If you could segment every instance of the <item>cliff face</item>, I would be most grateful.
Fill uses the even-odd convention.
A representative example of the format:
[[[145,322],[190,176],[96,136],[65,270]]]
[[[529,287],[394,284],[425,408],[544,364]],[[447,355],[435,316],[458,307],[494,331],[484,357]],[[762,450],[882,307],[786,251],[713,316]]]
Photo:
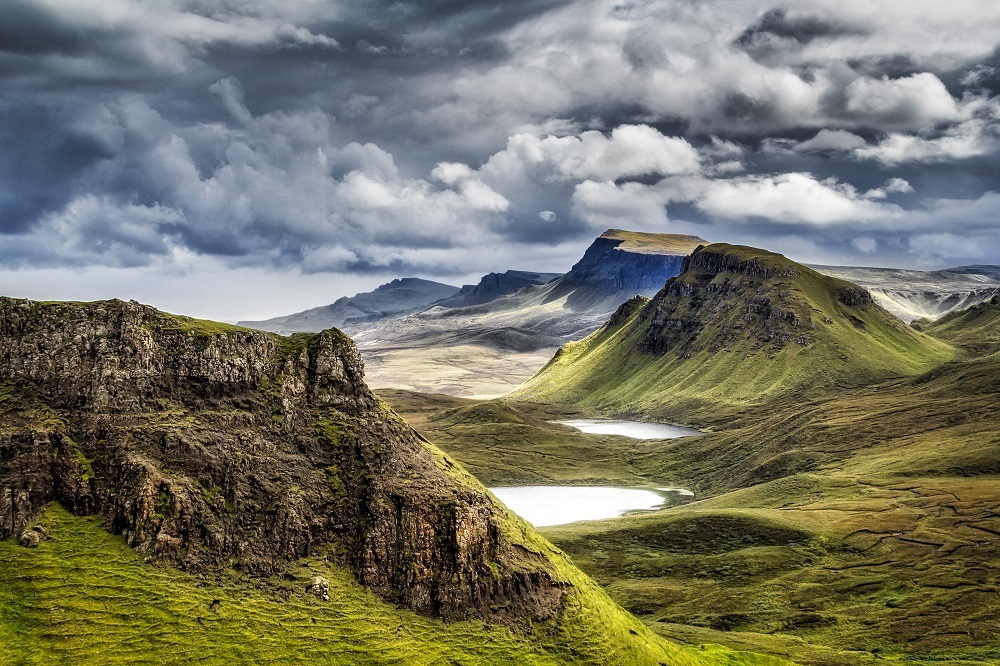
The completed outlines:
[[[718,244],[697,251],[684,260],[681,275],[669,281],[650,305],[649,324],[638,344],[639,351],[658,354],[675,349],[683,358],[704,350],[711,351],[741,349],[748,352],[760,349],[772,355],[788,344],[807,346],[815,341],[817,321],[813,321],[816,310],[808,295],[809,274],[822,279],[804,266],[798,266],[778,255],[758,250],[748,253],[746,248]],[[853,319],[858,327],[865,325],[850,313],[852,308],[874,306],[874,301],[867,291],[849,283],[827,279],[822,288],[835,300],[841,316]]]
[[[484,304],[527,287],[546,284],[560,275],[555,273],[540,273],[509,270],[504,273],[490,273],[482,277],[479,283],[475,285],[466,285],[455,295],[437,302],[434,305],[450,308],[465,307]]]
[[[693,237],[651,234],[631,234],[630,238],[649,239],[668,238],[672,242],[668,248],[657,247],[655,243],[631,241],[616,230],[610,230],[593,242],[580,260],[559,281],[549,298],[551,299],[567,296],[567,306],[573,309],[587,309],[606,302],[621,302],[622,298],[638,294],[651,296],[661,288],[666,280],[681,273],[683,258],[704,240]]]
[[[78,515],[100,514],[108,527],[149,558],[196,572],[231,566],[261,577],[278,573],[296,558],[320,555],[336,559],[384,598],[425,613],[454,618],[479,617],[506,620],[547,617],[560,609],[562,593],[546,561],[503,538],[503,516],[479,485],[450,470],[452,463],[429,447],[369,391],[363,380],[363,364],[352,342],[337,330],[289,338],[168,315],[137,303],[47,304],[0,298],[0,539],[21,533],[45,503],[57,501]]]

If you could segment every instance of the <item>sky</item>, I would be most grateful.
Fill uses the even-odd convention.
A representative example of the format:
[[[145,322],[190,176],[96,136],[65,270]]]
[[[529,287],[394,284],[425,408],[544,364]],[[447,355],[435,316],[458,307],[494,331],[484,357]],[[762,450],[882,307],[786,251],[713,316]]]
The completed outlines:
[[[403,275],[460,285],[504,269],[564,272],[606,228],[698,235],[708,240],[766,247],[802,262],[924,268],[1000,262],[1000,3],[991,0],[789,0],[373,0],[349,3],[319,0],[5,0],[0,5],[0,294],[41,299],[133,298],[175,312],[226,320],[264,318],[319,306]]]

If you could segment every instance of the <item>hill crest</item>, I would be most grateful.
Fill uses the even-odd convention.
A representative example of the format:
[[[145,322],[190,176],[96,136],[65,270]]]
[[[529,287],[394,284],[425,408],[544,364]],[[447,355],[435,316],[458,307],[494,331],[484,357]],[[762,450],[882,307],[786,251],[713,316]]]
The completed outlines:
[[[794,394],[805,397],[840,385],[919,373],[954,353],[947,345],[912,330],[875,305],[866,291],[848,282],[829,278],[773,252],[741,246],[718,244],[706,246],[684,260],[683,271],[646,303],[627,302],[604,326],[583,341],[568,344],[513,396],[553,402],[592,404],[623,412],[682,412],[713,403],[752,404]]]

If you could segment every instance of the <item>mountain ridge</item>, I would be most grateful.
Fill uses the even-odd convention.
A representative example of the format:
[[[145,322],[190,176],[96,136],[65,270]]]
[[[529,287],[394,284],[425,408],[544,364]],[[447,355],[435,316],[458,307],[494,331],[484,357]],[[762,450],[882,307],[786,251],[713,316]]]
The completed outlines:
[[[543,369],[513,394],[512,398],[599,406],[621,412],[696,412],[702,403],[717,401],[734,405],[757,403],[794,390],[809,393],[841,383],[916,373],[953,354],[948,347],[909,328],[875,305],[869,293],[852,283],[824,276],[779,254],[741,246],[714,243],[685,258],[681,275],[668,281],[652,300],[634,299],[624,304],[601,329],[582,341],[565,344]]]
[[[453,296],[459,291],[458,287],[419,278],[409,277],[394,279],[368,292],[362,292],[350,297],[341,297],[331,304],[265,320],[251,321],[240,321],[237,325],[283,334],[302,332],[317,332],[333,327],[341,328],[351,323],[374,322],[419,310],[436,301]]]

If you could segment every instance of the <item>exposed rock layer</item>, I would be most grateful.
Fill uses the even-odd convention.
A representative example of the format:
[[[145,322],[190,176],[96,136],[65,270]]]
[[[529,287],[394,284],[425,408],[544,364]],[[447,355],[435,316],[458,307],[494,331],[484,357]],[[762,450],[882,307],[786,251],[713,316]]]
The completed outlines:
[[[361,358],[352,342],[337,330],[288,338],[168,315],[137,303],[49,304],[0,298],[0,538],[21,534],[44,504],[56,500],[78,515],[101,514],[110,528],[147,557],[197,572],[231,565],[255,575],[275,574],[300,557],[324,555],[345,564],[384,598],[426,613],[453,618],[480,617],[506,620],[547,617],[559,609],[562,592],[545,560],[508,541],[503,534],[504,516],[475,481],[465,480],[446,458],[432,450],[366,388]]]

